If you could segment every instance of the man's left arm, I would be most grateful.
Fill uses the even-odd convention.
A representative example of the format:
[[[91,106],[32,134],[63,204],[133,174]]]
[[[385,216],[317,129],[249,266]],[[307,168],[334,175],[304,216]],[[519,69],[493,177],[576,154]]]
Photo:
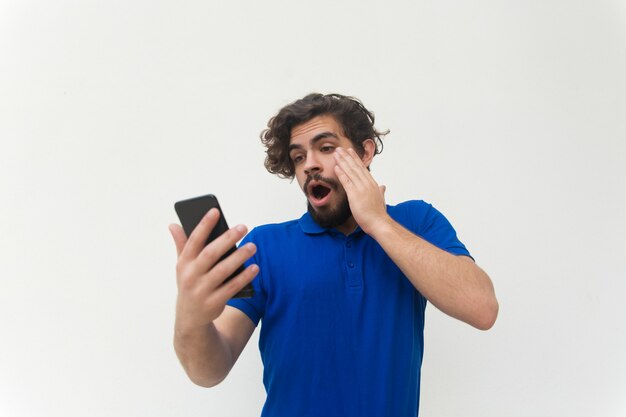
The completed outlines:
[[[481,330],[486,330],[492,327],[497,317],[498,305],[491,280],[485,272],[469,257],[453,255],[433,245],[409,231],[388,216],[386,221],[377,225],[368,233],[375,239],[421,294],[440,310]]]
[[[384,198],[384,188],[378,185],[356,153],[352,149],[346,150],[338,148],[335,153],[337,164],[335,169],[339,179],[346,191],[354,219],[364,232],[372,236],[407,277],[418,291],[440,310],[479,329],[486,330],[492,327],[498,314],[498,304],[491,279],[470,257],[453,255],[433,245],[406,229],[387,214]]]

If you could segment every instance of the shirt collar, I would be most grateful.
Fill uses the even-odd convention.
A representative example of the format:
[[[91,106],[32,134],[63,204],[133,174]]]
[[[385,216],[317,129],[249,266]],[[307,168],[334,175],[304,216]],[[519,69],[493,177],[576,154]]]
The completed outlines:
[[[309,212],[305,212],[299,220],[299,224],[304,233],[309,234],[320,234],[330,230],[331,229],[324,228],[315,222]]]

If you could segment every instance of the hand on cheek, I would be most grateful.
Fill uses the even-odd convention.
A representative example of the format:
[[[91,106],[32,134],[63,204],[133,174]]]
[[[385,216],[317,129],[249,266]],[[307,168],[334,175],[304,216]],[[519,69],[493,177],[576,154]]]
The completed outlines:
[[[356,221],[363,230],[368,234],[379,222],[387,220],[387,216],[384,195],[385,187],[378,185],[357,153],[352,149],[337,148],[334,153],[336,163],[335,172],[339,180],[346,192],[352,213]]]

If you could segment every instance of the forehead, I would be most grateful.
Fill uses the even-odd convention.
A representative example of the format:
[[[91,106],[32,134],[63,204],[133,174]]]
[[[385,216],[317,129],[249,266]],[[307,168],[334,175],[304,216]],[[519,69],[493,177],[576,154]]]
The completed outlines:
[[[344,138],[343,129],[333,116],[327,115],[320,115],[322,116],[317,116],[308,121],[293,127],[291,131],[290,144],[304,144],[317,135],[321,133],[328,132],[335,134],[337,137]]]

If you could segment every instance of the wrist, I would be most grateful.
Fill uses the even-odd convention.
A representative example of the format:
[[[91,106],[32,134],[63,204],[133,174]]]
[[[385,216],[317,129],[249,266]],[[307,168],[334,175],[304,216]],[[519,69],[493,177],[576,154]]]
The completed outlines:
[[[384,236],[385,234],[390,233],[393,229],[395,221],[385,212],[385,213],[377,218],[378,219],[366,228],[363,229],[367,234],[371,236],[376,240],[380,237]]]
[[[190,321],[186,321],[180,318],[176,318],[175,323],[175,329],[174,329],[176,337],[184,339],[198,337],[198,335],[206,335],[207,331],[208,333],[214,325],[212,322],[206,323],[197,323]]]

